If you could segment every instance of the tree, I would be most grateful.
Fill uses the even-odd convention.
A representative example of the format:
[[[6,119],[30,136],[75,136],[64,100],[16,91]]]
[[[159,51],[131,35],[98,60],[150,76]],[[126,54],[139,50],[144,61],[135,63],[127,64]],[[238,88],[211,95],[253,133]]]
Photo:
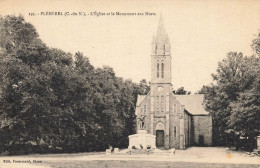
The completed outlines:
[[[239,131],[243,134],[253,137],[260,133],[260,113],[259,115],[260,107],[260,59],[259,55],[260,39],[260,32],[258,37],[252,41],[252,49],[255,50],[256,55],[249,57],[244,58],[243,67],[242,71],[244,75],[242,84],[243,90],[239,94],[236,101],[230,104],[232,111],[228,124],[237,131]]]
[[[94,68],[87,57],[82,52],[77,52],[74,56],[74,61],[71,53],[67,53],[59,49],[49,47],[41,41],[35,28],[24,20],[22,16],[17,17],[13,16],[7,16],[0,19],[0,35],[1,39],[0,46],[1,50],[0,55],[0,117],[1,121],[0,128],[0,152],[7,151],[17,154],[39,152],[44,152],[43,146],[47,146],[47,151],[51,151],[59,149],[65,152],[91,151],[96,150],[103,150],[110,145],[123,148],[128,146],[128,135],[135,133],[135,105],[138,94],[147,94],[150,89],[145,79],[138,84],[117,77],[114,72],[113,68],[106,66],[102,68]]]
[[[197,92],[194,94],[206,94],[207,90],[207,86],[205,86],[203,85],[201,89]]]
[[[29,23],[26,22],[22,16],[17,16],[19,17],[13,16],[9,16],[9,15],[4,18],[0,17],[0,37],[1,41],[0,44],[1,48],[5,53],[9,54],[13,53],[14,50],[18,49],[21,45],[32,44],[32,41],[38,38],[38,34],[35,29],[34,26]]]
[[[150,90],[150,88],[146,80],[147,79],[142,79],[139,84],[140,90],[139,89],[139,94],[144,95],[148,94],[148,93]]]
[[[223,145],[225,142],[225,131],[231,129],[242,134],[252,135],[251,136],[255,135],[259,128],[259,114],[258,116],[259,108],[259,67],[259,58],[254,56],[248,57],[244,57],[241,53],[231,52],[227,54],[227,58],[223,59],[218,65],[217,72],[218,73],[212,74],[213,79],[216,83],[209,86],[202,88],[205,93],[205,106],[208,111],[210,111],[213,117],[213,134],[216,145]]]
[[[216,136],[212,139],[218,140],[214,142],[222,146],[225,141],[225,136],[224,131],[229,129],[227,122],[228,122],[231,111],[230,106],[229,106],[231,102],[236,100],[238,95],[239,89],[239,85],[241,78],[242,73],[240,73],[242,57],[243,57],[241,53],[237,54],[231,52],[227,54],[227,58],[218,63],[217,74],[212,74],[213,79],[217,84],[209,87],[205,96],[205,100],[206,109],[211,112],[213,119],[213,135]]]
[[[176,92],[174,89],[173,93],[177,95],[187,95],[185,94],[189,95],[192,93],[189,91],[187,91],[183,88],[185,87],[180,87],[179,90],[178,88]]]
[[[62,146],[70,146],[73,137],[85,136],[84,129],[89,128],[88,126],[92,124],[90,117],[86,117],[90,112],[90,101],[86,101],[87,97],[86,93],[90,87],[86,81],[81,79],[82,75],[78,75],[79,71],[74,71],[72,55],[57,49],[50,49],[39,39],[36,31],[32,25],[25,22],[21,16],[17,17],[13,16],[8,16],[0,19],[0,35],[2,40],[0,44],[1,49],[0,58],[0,70],[1,72],[0,77],[2,81],[0,87],[1,92],[0,103],[0,118],[5,121],[0,128],[4,136],[5,142],[3,145],[7,148],[12,148],[18,145],[32,144],[36,143],[39,148],[41,141],[49,145]]]
[[[39,82],[46,79],[44,74],[38,74],[39,67],[47,60],[46,57],[47,56],[46,47],[40,40],[36,31],[32,25],[24,21],[23,17],[7,16],[4,18],[0,18],[0,35],[1,39],[0,46],[1,50],[0,57],[1,71],[0,76],[1,81],[0,89],[2,94],[0,100],[2,105],[0,109],[0,116],[5,122],[1,129],[5,135],[9,132],[6,141],[11,146],[32,141],[36,142],[38,144],[44,130],[44,128],[40,126],[41,120],[40,115],[45,115],[39,111],[48,112],[43,105],[45,103],[43,96],[39,98],[39,94],[45,94],[44,89]],[[28,85],[30,82],[30,89],[26,90]],[[36,115],[39,120],[35,121]],[[39,109],[37,114],[35,108]]]
[[[251,46],[253,50],[258,57],[260,57],[260,33],[258,33],[258,35],[252,42]]]

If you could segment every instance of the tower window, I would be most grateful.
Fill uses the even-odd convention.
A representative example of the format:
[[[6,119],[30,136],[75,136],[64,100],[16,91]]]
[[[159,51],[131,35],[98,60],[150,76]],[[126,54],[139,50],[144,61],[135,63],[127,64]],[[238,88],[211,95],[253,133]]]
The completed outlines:
[[[155,54],[157,54],[157,44],[155,47]]]
[[[161,72],[162,74],[161,75],[163,79],[164,77],[164,64],[162,62],[161,68]]]
[[[157,95],[156,106],[156,110],[158,115],[159,113],[159,102],[160,104],[159,99],[159,95]]]
[[[159,78],[159,63],[157,63],[157,78]]]
[[[164,96],[162,94],[161,99],[161,110],[163,113],[164,107],[163,109],[164,105]]]

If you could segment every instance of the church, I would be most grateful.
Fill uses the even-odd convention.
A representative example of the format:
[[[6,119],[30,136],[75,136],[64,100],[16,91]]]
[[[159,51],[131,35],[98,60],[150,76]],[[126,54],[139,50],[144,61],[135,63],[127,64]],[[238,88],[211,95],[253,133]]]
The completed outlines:
[[[203,94],[191,95],[176,95],[172,93],[171,72],[171,62],[172,60],[170,43],[169,38],[165,30],[162,18],[161,16],[160,18],[156,36],[153,36],[151,56],[151,75],[150,92],[146,95],[138,95],[135,112],[137,121],[137,131],[144,129],[149,134],[156,135],[156,147],[167,149],[173,148],[178,149],[185,149],[191,146],[199,145],[200,146],[212,146],[212,117],[209,112],[205,111],[203,104]]]

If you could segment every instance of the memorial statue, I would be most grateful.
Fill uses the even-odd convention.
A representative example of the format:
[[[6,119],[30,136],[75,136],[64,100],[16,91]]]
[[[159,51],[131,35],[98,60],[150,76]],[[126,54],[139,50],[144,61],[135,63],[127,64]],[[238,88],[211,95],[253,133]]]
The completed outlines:
[[[146,115],[142,116],[138,119],[140,119],[140,129],[144,129],[145,123],[145,116]]]

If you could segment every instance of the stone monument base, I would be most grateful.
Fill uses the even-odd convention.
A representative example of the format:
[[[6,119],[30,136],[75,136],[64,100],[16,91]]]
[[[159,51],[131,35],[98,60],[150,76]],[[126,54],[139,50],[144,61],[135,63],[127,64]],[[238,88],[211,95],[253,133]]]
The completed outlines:
[[[147,131],[145,130],[139,130],[137,134],[132,135],[128,136],[129,138],[129,144],[128,149],[155,149],[156,147],[155,142],[156,136],[151,134],[147,134]]]

